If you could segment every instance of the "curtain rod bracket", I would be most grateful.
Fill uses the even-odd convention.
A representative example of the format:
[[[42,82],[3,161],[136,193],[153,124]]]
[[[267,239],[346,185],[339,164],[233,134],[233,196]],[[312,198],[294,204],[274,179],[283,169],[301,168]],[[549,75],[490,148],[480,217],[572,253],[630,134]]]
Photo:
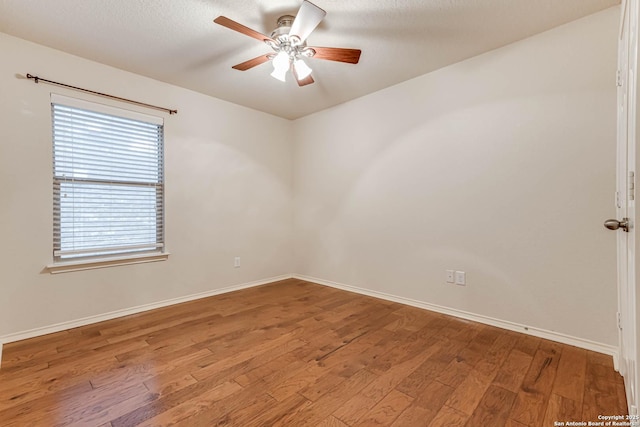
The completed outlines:
[[[177,114],[179,110],[161,107],[145,103],[116,96],[87,89],[82,88],[46,79],[27,73],[26,75],[27,79],[33,79],[35,83],[39,83],[40,79],[44,82],[59,86],[68,88],[88,93],[95,95],[117,100],[141,106],[148,108],[159,110],[167,112],[171,115]]]

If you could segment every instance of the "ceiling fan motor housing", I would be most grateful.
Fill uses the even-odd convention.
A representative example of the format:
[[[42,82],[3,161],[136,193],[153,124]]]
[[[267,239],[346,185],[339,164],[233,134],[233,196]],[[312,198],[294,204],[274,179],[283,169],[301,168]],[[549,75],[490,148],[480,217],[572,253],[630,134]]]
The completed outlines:
[[[269,35],[275,42],[275,43],[268,39],[266,43],[277,52],[285,51],[292,59],[300,57],[311,57],[316,53],[312,48],[307,48],[306,41],[300,41],[299,37],[289,34],[293,23],[295,19],[295,16],[289,15],[285,15],[278,18],[277,23],[277,28]]]

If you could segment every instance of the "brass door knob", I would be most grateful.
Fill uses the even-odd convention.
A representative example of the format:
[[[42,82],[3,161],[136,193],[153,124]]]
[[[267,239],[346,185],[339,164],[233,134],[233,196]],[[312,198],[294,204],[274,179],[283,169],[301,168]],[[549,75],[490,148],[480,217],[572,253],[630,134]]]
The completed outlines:
[[[617,230],[620,228],[627,232],[629,231],[629,223],[628,218],[623,218],[623,220],[619,221],[615,219],[609,219],[604,222],[604,226],[608,229],[613,230]]]

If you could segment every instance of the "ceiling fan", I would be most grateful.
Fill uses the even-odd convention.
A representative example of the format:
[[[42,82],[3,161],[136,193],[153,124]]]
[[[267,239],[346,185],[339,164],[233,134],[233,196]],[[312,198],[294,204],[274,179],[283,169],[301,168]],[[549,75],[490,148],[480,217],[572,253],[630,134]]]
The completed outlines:
[[[217,17],[214,22],[225,27],[262,41],[272,48],[274,52],[265,54],[233,66],[234,69],[244,71],[271,60],[274,67],[271,76],[284,82],[288,71],[291,70],[299,86],[304,86],[315,82],[311,75],[312,69],[304,62],[304,58],[313,58],[348,63],[357,64],[362,50],[330,47],[308,47],[305,40],[324,18],[326,14],[324,10],[308,1],[304,0],[296,16],[286,15],[280,17],[277,21],[277,27],[269,37],[247,27],[224,16]]]

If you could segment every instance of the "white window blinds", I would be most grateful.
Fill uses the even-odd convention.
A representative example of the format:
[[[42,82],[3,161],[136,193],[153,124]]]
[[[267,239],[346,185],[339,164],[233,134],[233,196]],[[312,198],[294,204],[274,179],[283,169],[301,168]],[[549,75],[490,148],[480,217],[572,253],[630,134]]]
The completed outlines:
[[[82,257],[98,257],[149,252],[163,252],[164,234],[163,123],[157,118],[62,97],[52,98],[53,137],[54,243],[54,260],[61,261],[78,259]]]

